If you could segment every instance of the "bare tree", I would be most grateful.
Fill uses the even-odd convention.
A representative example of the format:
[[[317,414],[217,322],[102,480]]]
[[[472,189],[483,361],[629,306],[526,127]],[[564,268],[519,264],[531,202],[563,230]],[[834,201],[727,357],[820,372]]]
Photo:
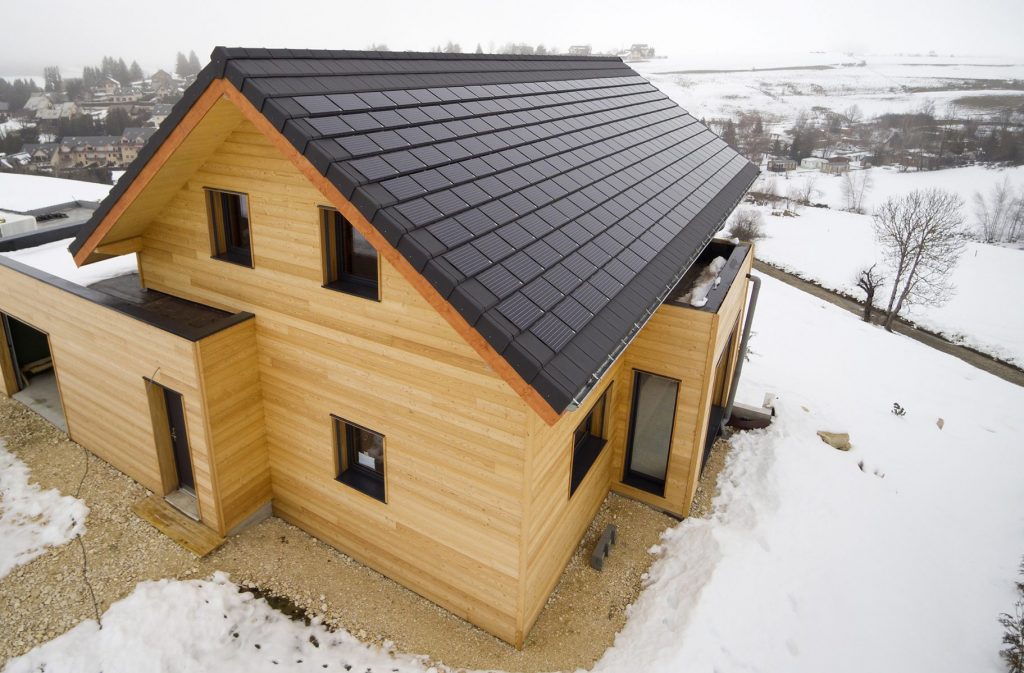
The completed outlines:
[[[795,180],[790,189],[794,200],[801,205],[811,205],[816,199],[821,197],[822,192],[817,186],[817,177],[810,175],[806,175],[801,179]]]
[[[854,104],[846,109],[843,113],[843,116],[848,124],[853,125],[860,123],[863,119],[863,114],[858,105]]]
[[[916,304],[937,306],[943,304],[955,289],[951,281],[951,274],[964,250],[962,200],[956,193],[934,188],[913,191],[902,197],[889,197],[874,214],[875,235],[891,271],[892,286],[884,327],[890,331],[893,321],[906,305]]]
[[[885,278],[881,273],[876,271],[877,264],[872,264],[871,266],[863,269],[859,272],[856,282],[857,286],[865,292],[866,296],[863,312],[863,320],[866,322],[871,322],[872,313],[874,305],[874,299],[876,292],[885,282]]]
[[[1024,196],[1017,193],[1007,175],[1003,181],[992,186],[988,194],[984,194],[979,191],[975,192],[973,199],[975,215],[978,231],[984,241],[990,243],[1015,242],[1022,237],[1024,226]]]
[[[743,208],[736,211],[733,216],[729,231],[732,237],[736,238],[744,242],[752,242],[765,237],[763,230],[762,217],[759,211],[748,208]]]
[[[842,193],[847,210],[856,213],[864,213],[865,200],[873,185],[873,181],[869,170],[861,170],[857,171],[849,170],[843,174],[841,186]]]

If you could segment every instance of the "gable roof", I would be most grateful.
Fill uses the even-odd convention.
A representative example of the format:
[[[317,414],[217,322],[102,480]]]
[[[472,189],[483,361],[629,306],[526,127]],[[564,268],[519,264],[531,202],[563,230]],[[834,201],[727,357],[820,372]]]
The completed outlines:
[[[718,229],[757,174],[757,168],[616,57],[524,56],[217,48],[208,64],[70,248],[77,255],[110,209],[212,81],[224,77],[366,218],[556,412],[561,412],[591,386],[662,301]]]

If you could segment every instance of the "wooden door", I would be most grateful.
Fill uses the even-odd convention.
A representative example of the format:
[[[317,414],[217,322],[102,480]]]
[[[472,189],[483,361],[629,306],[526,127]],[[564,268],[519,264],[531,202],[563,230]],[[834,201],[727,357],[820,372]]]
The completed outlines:
[[[183,397],[179,393],[164,387],[163,392],[167,415],[168,429],[170,435],[179,487],[191,493],[195,493],[194,479],[187,435],[183,402]]]

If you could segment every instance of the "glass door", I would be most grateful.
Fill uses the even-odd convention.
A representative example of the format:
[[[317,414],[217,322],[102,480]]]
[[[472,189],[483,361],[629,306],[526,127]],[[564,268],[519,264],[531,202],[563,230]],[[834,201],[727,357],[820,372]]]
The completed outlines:
[[[664,490],[676,405],[680,381],[645,372],[635,371],[625,472],[623,479],[624,483],[660,496],[664,495]]]

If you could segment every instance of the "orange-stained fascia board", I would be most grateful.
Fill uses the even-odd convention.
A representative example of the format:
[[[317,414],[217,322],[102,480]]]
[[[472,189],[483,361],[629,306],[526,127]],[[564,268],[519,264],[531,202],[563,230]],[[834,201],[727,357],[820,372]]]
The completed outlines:
[[[462,316],[351,203],[346,197],[309,162],[252,104],[241,92],[225,79],[215,79],[211,83],[95,229],[73,258],[78,266],[94,260],[93,254],[119,218],[144,191],[153,178],[218,100],[226,98],[236,105],[244,117],[265,135],[274,145],[359,231],[399,272],[512,389],[549,425],[554,425],[561,416]]]

